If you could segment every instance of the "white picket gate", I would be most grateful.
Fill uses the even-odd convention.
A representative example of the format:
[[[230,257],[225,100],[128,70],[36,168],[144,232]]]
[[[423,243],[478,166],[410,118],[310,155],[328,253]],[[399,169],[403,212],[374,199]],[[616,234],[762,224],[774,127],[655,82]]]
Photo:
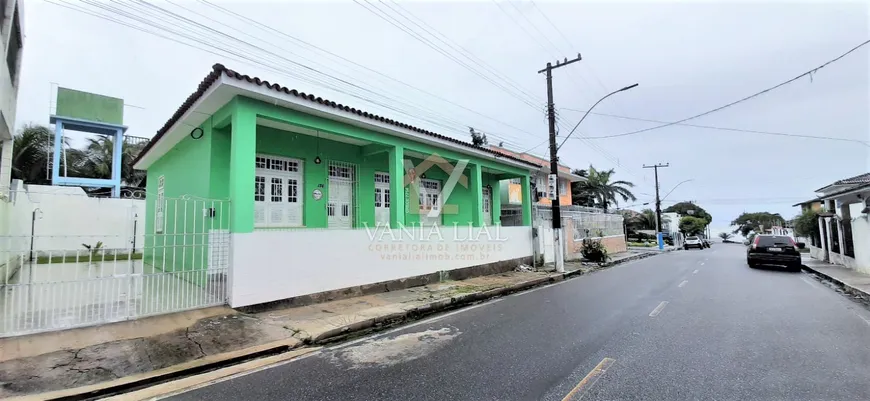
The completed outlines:
[[[100,324],[152,315],[225,304],[227,299],[227,281],[230,242],[228,201],[185,197],[177,199],[162,198],[162,216],[146,215],[144,199],[119,199],[91,198],[83,194],[55,193],[38,194],[21,190],[13,196],[14,204],[6,204],[12,211],[6,214],[13,220],[0,236],[0,337]]]

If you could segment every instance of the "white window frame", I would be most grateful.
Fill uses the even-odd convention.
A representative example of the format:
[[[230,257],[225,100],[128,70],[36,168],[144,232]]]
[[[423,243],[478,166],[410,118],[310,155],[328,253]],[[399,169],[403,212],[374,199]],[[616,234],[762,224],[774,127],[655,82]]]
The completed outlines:
[[[305,219],[304,212],[304,160],[288,157],[257,153],[255,157],[255,189],[254,196],[255,208],[261,205],[264,209],[264,221],[254,221],[255,228],[288,228],[303,227]],[[282,222],[272,223],[271,219],[272,205],[283,206],[292,203],[297,208],[298,218],[296,222],[289,222],[289,217],[286,213]],[[273,195],[273,180],[279,180],[280,189],[279,200],[275,200],[276,195]],[[262,194],[258,193],[258,184],[263,186]],[[258,196],[262,196],[262,200],[258,200]],[[291,198],[296,200],[291,202]]]
[[[165,217],[165,175],[159,175],[157,182],[157,189],[155,209],[155,233],[164,233]]]

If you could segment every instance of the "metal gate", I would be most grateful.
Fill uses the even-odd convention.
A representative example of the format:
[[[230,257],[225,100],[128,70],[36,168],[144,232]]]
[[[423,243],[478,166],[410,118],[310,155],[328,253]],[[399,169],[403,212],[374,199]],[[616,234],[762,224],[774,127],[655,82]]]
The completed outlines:
[[[83,194],[36,193],[19,191],[14,202],[1,206],[11,210],[9,232],[0,236],[0,337],[93,325],[191,309],[225,304],[227,300],[227,277],[229,266],[229,201],[188,197],[169,199],[159,193],[146,200],[143,192],[130,199],[93,198]],[[145,207],[151,199],[155,204]]]

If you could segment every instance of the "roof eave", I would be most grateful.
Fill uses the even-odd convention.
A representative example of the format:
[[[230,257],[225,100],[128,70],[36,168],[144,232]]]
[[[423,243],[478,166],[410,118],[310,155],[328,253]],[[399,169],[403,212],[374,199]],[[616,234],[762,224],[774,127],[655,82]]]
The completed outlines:
[[[385,123],[353,113],[340,110],[267,87],[228,76],[223,71],[181,116],[168,127],[164,127],[164,134],[155,137],[134,161],[134,168],[142,170],[146,169],[182,139],[179,134],[182,125],[199,126],[188,122],[194,116],[202,116],[204,111],[196,110],[209,101],[209,97],[219,90],[223,92],[225,88],[231,88],[235,94],[272,102],[279,100],[281,106],[308,113],[318,114],[330,119],[339,121],[385,133],[389,135],[404,138],[488,160],[494,161],[531,172],[536,170],[540,167],[528,161],[514,160],[508,156],[496,152],[486,151],[435,137]],[[215,107],[210,107],[210,112],[216,111]]]

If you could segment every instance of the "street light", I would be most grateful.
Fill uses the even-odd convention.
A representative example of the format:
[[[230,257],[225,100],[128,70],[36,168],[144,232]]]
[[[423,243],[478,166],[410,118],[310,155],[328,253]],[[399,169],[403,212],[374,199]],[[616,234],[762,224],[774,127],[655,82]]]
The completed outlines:
[[[694,179],[688,179],[679,183],[670,190],[661,200],[664,201],[670,193],[671,193],[678,187],[682,184],[687,182],[694,181]]]
[[[570,132],[564,139],[561,144],[557,148],[557,150],[560,149],[577,128],[590,113],[590,111],[602,101],[607,98],[614,94],[632,89],[640,85],[636,82],[635,84],[627,86],[612,92],[606,95],[600,99],[588,109],[582,117]]]

